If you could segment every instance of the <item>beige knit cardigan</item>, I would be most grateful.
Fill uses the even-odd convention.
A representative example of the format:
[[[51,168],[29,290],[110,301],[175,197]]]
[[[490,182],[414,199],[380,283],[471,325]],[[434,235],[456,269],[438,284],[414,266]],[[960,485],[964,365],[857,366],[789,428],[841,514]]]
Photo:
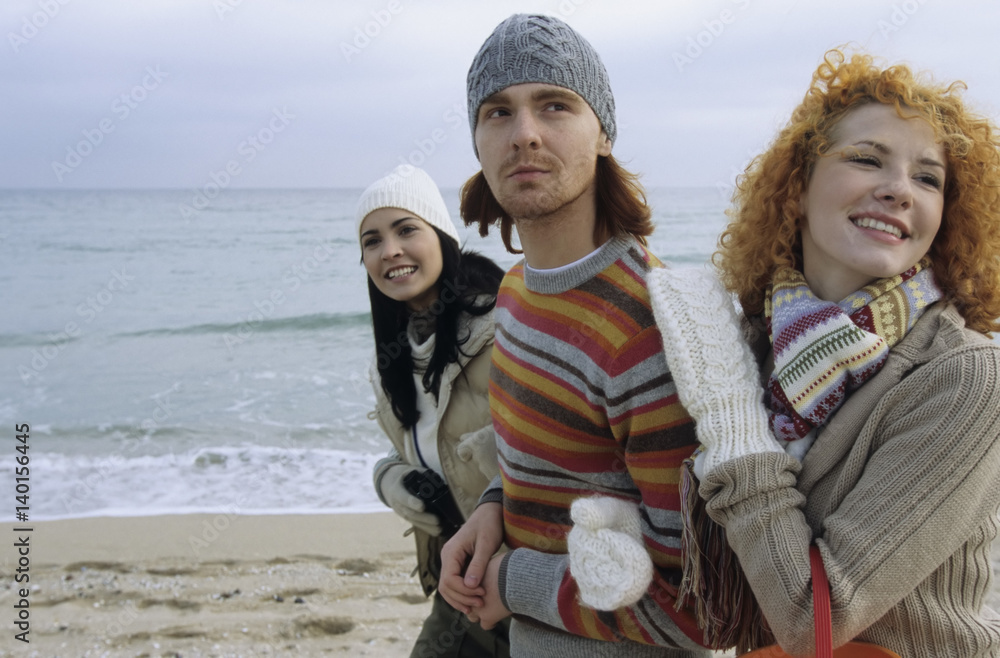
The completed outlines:
[[[793,656],[812,653],[813,623],[808,546],[816,538],[830,581],[835,646],[856,638],[889,647],[905,658],[970,658],[1000,655],[1000,615],[983,605],[992,583],[990,545],[997,534],[1000,503],[1000,346],[967,329],[955,308],[941,302],[928,310],[906,337],[891,351],[883,369],[850,397],[826,425],[801,464],[781,453],[754,454],[727,461],[706,474],[700,489],[712,517],[723,526],[780,645]]]

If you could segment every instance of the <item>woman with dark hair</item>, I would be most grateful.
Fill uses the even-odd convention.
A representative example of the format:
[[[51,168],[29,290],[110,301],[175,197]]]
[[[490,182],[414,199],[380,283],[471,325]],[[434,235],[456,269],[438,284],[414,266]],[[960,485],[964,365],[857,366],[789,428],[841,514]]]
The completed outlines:
[[[428,596],[436,589],[440,570],[440,548],[450,535],[471,513],[486,486],[498,471],[494,434],[489,410],[488,383],[494,327],[492,313],[503,271],[487,257],[460,250],[458,234],[437,186],[425,171],[405,164],[371,185],[359,199],[356,218],[363,263],[367,271],[376,349],[370,374],[376,396],[375,417],[392,444],[391,452],[374,469],[375,489],[382,501],[413,526],[421,585]],[[506,624],[488,632],[472,623],[435,593],[432,611],[413,650],[412,656],[508,656]]]
[[[754,160],[741,178],[716,260],[723,281],[697,271],[659,270],[649,278],[653,305],[680,400],[694,419],[702,448],[692,465],[700,484],[686,519],[685,579],[680,586],[699,602],[709,643],[750,648],[774,639],[792,656],[815,652],[810,552],[817,549],[829,581],[834,647],[855,639],[883,646],[905,658],[1000,657],[1000,616],[985,603],[992,586],[991,546],[1000,525],[1000,346],[988,336],[1000,327],[1000,136],[994,123],[967,110],[961,98],[962,83],[941,86],[913,74],[906,66],[881,67],[869,56],[831,51],[816,71],[809,92],[767,151]],[[733,308],[733,292],[743,307],[742,325]],[[751,591],[739,590],[740,571]]]

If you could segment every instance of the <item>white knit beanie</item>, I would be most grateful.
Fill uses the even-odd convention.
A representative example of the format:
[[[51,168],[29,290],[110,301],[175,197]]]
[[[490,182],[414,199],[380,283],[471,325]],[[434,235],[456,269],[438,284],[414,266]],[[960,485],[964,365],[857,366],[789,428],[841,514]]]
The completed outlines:
[[[408,164],[398,166],[389,174],[371,184],[362,194],[357,204],[356,217],[356,230],[359,236],[362,223],[366,216],[376,210],[383,208],[398,208],[412,213],[432,226],[439,229],[460,244],[460,239],[455,225],[451,219],[443,198],[437,186],[426,171]]]

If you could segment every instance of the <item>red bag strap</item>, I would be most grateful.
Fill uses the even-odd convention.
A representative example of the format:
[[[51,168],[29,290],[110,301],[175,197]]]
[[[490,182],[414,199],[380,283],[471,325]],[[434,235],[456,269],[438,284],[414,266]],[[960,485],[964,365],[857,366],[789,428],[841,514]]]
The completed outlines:
[[[810,548],[810,560],[812,577],[815,627],[816,658],[832,658],[832,620],[829,583],[818,547],[814,543]]]

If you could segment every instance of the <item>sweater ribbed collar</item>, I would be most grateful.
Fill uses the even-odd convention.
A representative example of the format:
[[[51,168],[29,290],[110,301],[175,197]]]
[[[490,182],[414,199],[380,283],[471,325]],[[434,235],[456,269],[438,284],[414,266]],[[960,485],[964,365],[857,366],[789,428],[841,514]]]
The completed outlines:
[[[602,245],[593,253],[569,267],[552,270],[539,270],[523,267],[525,287],[534,293],[553,295],[561,294],[577,287],[593,278],[625,255],[631,248],[639,246],[633,237],[613,238]]]

